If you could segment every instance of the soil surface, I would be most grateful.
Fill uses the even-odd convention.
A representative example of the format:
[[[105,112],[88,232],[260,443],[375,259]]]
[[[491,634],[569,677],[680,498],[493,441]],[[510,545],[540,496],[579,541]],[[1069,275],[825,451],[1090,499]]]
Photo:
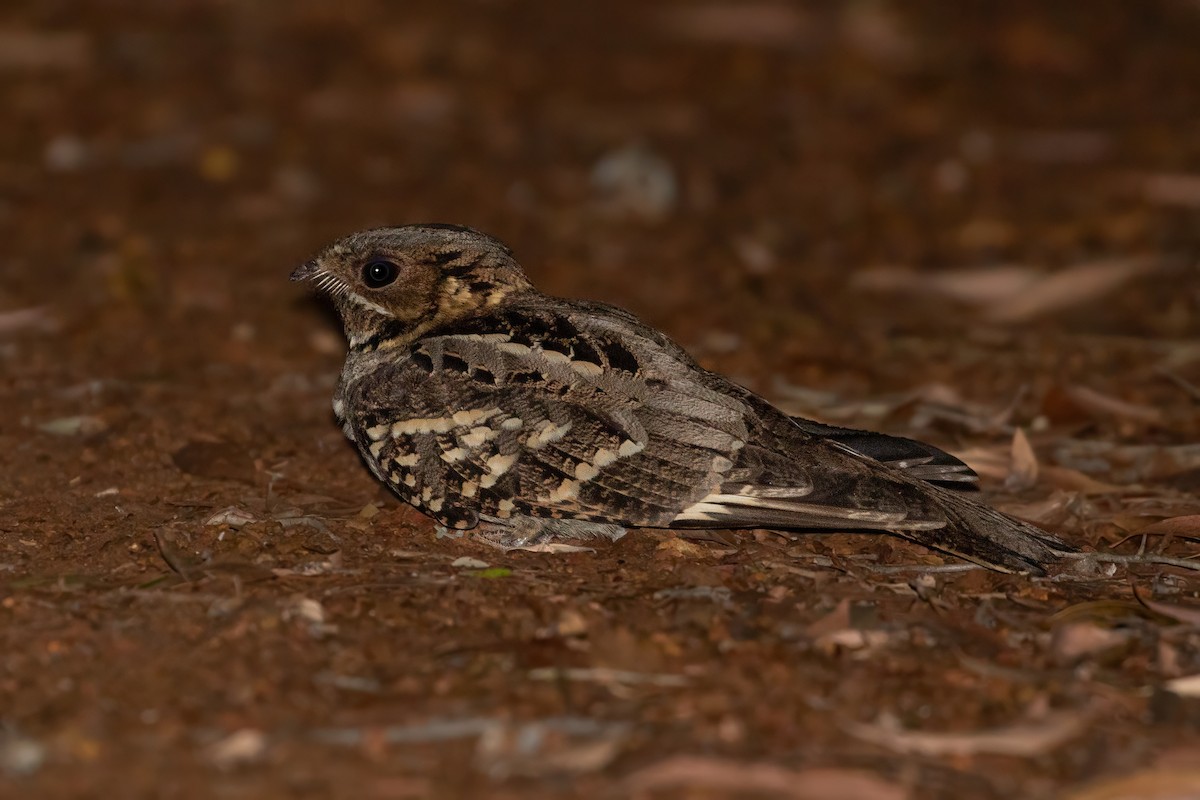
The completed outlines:
[[[0,8],[0,494],[0,797],[421,797],[1162,798],[1200,795],[1200,578],[1200,444],[1200,5],[1193,0],[1129,2],[608,2],[71,2],[16,0]],[[286,276],[329,239],[372,225],[417,221],[469,223],[509,242],[543,290],[622,304],[671,334],[701,359],[797,414],[928,439],[963,456],[981,472],[985,499],[1099,553],[1040,579],[986,573],[888,537],[744,533],[695,538],[646,531],[578,553],[500,552],[468,539],[436,539],[431,522],[384,492],[340,434],[328,405],[345,346],[329,310]]]

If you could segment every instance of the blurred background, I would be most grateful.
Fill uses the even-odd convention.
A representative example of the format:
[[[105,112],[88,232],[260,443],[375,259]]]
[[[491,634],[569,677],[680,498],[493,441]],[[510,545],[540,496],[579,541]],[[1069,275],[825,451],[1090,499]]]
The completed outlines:
[[[848,764],[937,779],[919,796],[1023,796],[1147,762],[1149,742],[1174,743],[1181,734],[1169,721],[1127,748],[1127,728],[1096,727],[1072,758],[986,774],[866,751],[838,720],[870,720],[882,709],[911,724],[962,728],[1012,719],[1033,703],[1022,682],[994,685],[917,647],[891,665],[796,655],[796,622],[824,618],[851,572],[855,558],[914,559],[900,544],[788,545],[842,566],[843,572],[770,571],[763,538],[721,564],[677,572],[650,543],[593,561],[514,561],[511,581],[398,583],[397,571],[445,570],[467,545],[433,541],[427,521],[388,500],[341,438],[327,407],[345,347],[330,315],[287,274],[331,239],[368,226],[426,221],[468,224],[508,241],[541,289],[627,306],[717,368],[798,414],[929,438],[968,457],[1006,508],[1090,544],[1119,542],[1132,529],[1192,513],[1200,476],[1200,274],[1200,4],[1194,0],[1039,2],[1035,0],[706,0],[694,2],[93,0],[9,0],[0,7],[0,578],[0,776],[30,775],[70,793],[72,771],[51,775],[44,764],[141,764],[106,778],[145,787],[252,763],[290,761],[289,786],[314,788],[386,758],[366,734],[336,770],[327,746],[269,731],[466,713],[593,713],[637,732],[603,730],[601,757],[551,773],[595,774],[617,757],[618,773],[686,748],[810,765]],[[413,796],[445,784],[470,792],[535,768],[490,739],[495,752],[458,748],[428,759],[442,777],[381,777],[369,796]],[[562,689],[511,677],[513,669],[604,658],[624,670],[692,670],[695,691]],[[1056,653],[992,635],[999,623],[960,598],[963,618],[938,635],[980,658],[1063,667]],[[1165,667],[1156,632],[1111,682],[1129,693],[1104,720],[1146,719],[1140,686],[1200,666],[1194,640]],[[655,598],[678,582],[758,599],[683,613]],[[1040,706],[1088,707],[1092,699],[1036,684]],[[187,560],[241,564],[235,578],[201,578]],[[1025,596],[1036,631],[1063,597]],[[152,766],[164,752],[177,755],[175,775]],[[472,756],[486,765],[467,778],[458,766]],[[890,589],[871,600],[889,620]]]

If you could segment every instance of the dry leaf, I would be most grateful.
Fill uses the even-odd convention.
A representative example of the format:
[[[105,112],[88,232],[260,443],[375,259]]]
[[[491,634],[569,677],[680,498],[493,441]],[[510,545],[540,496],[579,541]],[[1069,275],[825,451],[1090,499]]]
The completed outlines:
[[[1200,796],[1200,769],[1188,767],[1172,768],[1153,767],[1124,777],[1093,785],[1065,796],[1065,800],[1197,800]]]
[[[1058,660],[1063,663],[1071,663],[1083,658],[1096,655],[1126,645],[1130,640],[1130,634],[1126,631],[1112,629],[1088,622],[1078,622],[1058,626],[1054,629],[1051,640],[1051,648]]]
[[[1039,467],[1036,455],[1023,429],[1017,428],[1014,432],[1011,447],[1011,468],[1005,482],[1006,488],[1014,491],[1018,491],[1030,488],[1036,484],[1038,479]]]
[[[740,797],[753,794],[791,798],[795,800],[902,800],[909,795],[904,789],[864,772],[844,769],[820,768],[793,770],[767,763],[751,763],[695,756],[675,756],[636,771],[627,778],[626,784],[631,794],[641,796],[659,790],[701,786],[706,791],[728,792]]]
[[[1044,275],[1034,286],[1008,300],[993,304],[985,312],[989,320],[999,323],[1013,323],[1027,321],[1046,314],[1090,302],[1114,290],[1134,277],[1148,271],[1151,263],[1148,259],[1114,259],[1079,264],[1060,271]]]
[[[1068,397],[1081,408],[1096,416],[1111,416],[1130,420],[1146,424],[1161,424],[1163,420],[1162,412],[1158,409],[1125,401],[1105,395],[1091,388],[1082,386],[1068,386],[1063,388]]]
[[[1200,608],[1178,606],[1147,599],[1140,594],[1136,585],[1131,583],[1131,587],[1135,598],[1140,604],[1149,610],[1168,618],[1186,625],[1195,626],[1200,626]]]
[[[1135,533],[1139,535],[1156,535],[1171,536],[1189,539],[1200,539],[1200,515],[1186,515],[1164,519],[1136,530]]]
[[[1142,177],[1141,184],[1142,193],[1147,200],[1164,205],[1194,208],[1200,207],[1200,174],[1178,173],[1151,173]]]
[[[978,307],[990,321],[998,323],[1017,323],[1098,299],[1136,276],[1150,271],[1153,262],[1146,258],[1127,258],[1087,262],[1049,273],[1013,265],[984,269],[970,269],[930,274],[896,268],[882,268],[862,271],[851,284],[856,288],[875,291],[896,291],[942,295]]]
[[[1038,282],[1038,273],[1025,266],[1010,265],[981,269],[969,269],[930,274],[897,267],[884,267],[864,270],[856,274],[851,283],[854,288],[875,291],[898,291],[914,293],[934,293],[972,305],[984,305],[995,302],[999,298],[1015,297],[1028,290]]]
[[[1027,757],[1042,755],[1085,732],[1089,717],[1078,712],[1060,712],[1050,714],[1040,720],[974,732],[941,733],[903,730],[895,725],[851,723],[845,725],[847,732],[858,738],[901,753],[912,753],[930,756],[966,756],[978,754],[988,754]]]
[[[1174,679],[1166,682],[1165,687],[1169,691],[1179,696],[1194,698],[1200,697],[1200,674],[1195,674]]]
[[[660,26],[665,32],[678,37],[701,42],[745,44],[764,46],[793,46],[804,38],[809,28],[807,19],[798,8],[790,4],[775,2],[711,2],[703,4],[685,4],[662,14]]]

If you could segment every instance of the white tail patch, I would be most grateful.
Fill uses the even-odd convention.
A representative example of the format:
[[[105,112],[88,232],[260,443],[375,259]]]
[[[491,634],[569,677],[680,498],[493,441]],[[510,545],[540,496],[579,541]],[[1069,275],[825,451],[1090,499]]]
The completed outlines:
[[[842,520],[852,522],[869,523],[874,526],[885,526],[892,522],[902,529],[936,529],[946,525],[943,521],[908,520],[906,512],[889,512],[866,509],[859,509],[800,502],[776,497],[765,497],[754,494],[742,494],[714,493],[687,507],[674,518],[673,522],[694,521],[707,521],[718,522],[737,517],[740,509],[762,509],[796,514],[798,527],[804,527],[805,519]],[[747,487],[750,492],[768,489],[778,492],[781,487]],[[793,497],[801,496],[810,493],[812,489],[797,489]]]

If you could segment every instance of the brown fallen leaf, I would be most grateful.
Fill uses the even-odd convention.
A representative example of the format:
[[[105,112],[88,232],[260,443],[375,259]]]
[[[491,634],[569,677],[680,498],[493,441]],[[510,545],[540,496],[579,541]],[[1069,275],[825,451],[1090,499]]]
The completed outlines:
[[[1142,481],[1161,480],[1180,473],[1200,469],[1200,444],[1168,445],[1130,445],[1101,441],[1063,439],[1051,444],[1052,459],[1061,465],[1076,468],[1089,474],[1105,473],[1109,479],[1122,483],[1136,483]]]
[[[1066,395],[1081,408],[1096,416],[1110,416],[1129,420],[1145,424],[1162,424],[1164,415],[1160,409],[1129,402],[1103,394],[1091,388],[1083,386],[1069,386],[1064,388]]]
[[[1153,767],[1127,776],[1094,784],[1064,796],[1064,800],[1197,800],[1200,796],[1200,769],[1189,767],[1167,768]]]
[[[931,274],[900,267],[881,267],[859,271],[850,282],[853,288],[874,291],[911,292],[931,292],[972,305],[980,306],[994,302],[999,298],[1013,298],[1031,289],[1038,281],[1038,273],[1029,267],[1017,265],[1005,265],[984,269],[963,269]]]
[[[698,42],[749,44],[764,46],[793,46],[811,32],[809,22],[800,9],[789,4],[777,2],[709,2],[682,5],[660,15],[660,28],[669,35]]]
[[[1192,208],[1200,207],[1200,174],[1163,172],[1165,173],[1149,173],[1141,177],[1141,190],[1145,198],[1152,202],[1164,205]]]
[[[1016,323],[1030,320],[1049,313],[1085,304],[1113,291],[1136,276],[1150,271],[1153,262],[1145,258],[1127,258],[1088,262],[1043,275],[1035,285],[1009,299],[992,304],[985,311],[986,318],[995,323]]]
[[[1011,465],[1009,473],[1005,481],[1006,488],[1013,491],[1019,491],[1033,487],[1038,482],[1039,466],[1037,457],[1023,429],[1018,427],[1014,432],[1011,447]]]
[[[1142,596],[1135,583],[1131,582],[1131,588],[1137,602],[1151,611],[1186,625],[1195,626],[1200,626],[1200,607],[1186,607],[1154,601]]]
[[[1157,522],[1138,529],[1135,534],[1141,536],[1157,535],[1161,536],[1178,537],[1184,539],[1200,539],[1200,515],[1185,515],[1161,520]]]
[[[1183,697],[1200,698],[1200,674],[1194,674],[1173,679],[1165,683],[1164,687],[1172,693]]]
[[[1049,273],[1018,265],[1010,265],[988,269],[964,269],[931,274],[902,268],[886,267],[860,272],[851,284],[856,288],[867,290],[935,294],[954,299],[979,308],[987,320],[996,323],[1018,323],[1095,300],[1113,291],[1131,279],[1152,270],[1154,262],[1148,258],[1125,258],[1087,262]]]
[[[643,797],[651,792],[688,787],[702,787],[707,792],[724,792],[740,797],[751,795],[766,795],[803,800],[902,800],[910,795],[905,789],[862,771],[832,768],[817,768],[794,770],[767,763],[741,762],[725,759],[690,756],[675,756],[638,770],[627,777],[626,786],[634,797]]]
[[[902,753],[911,753],[930,756],[967,756],[979,754],[1003,755],[1017,757],[1031,757],[1045,754],[1084,732],[1090,720],[1090,715],[1065,711],[1049,714],[1039,720],[979,731],[945,733],[904,730],[893,724],[844,723],[845,731],[860,739]]]
[[[1126,646],[1133,636],[1129,631],[1110,628],[1088,622],[1076,622],[1058,626],[1054,629],[1051,639],[1051,650],[1059,663],[1070,664],[1087,657],[1096,656]]]

